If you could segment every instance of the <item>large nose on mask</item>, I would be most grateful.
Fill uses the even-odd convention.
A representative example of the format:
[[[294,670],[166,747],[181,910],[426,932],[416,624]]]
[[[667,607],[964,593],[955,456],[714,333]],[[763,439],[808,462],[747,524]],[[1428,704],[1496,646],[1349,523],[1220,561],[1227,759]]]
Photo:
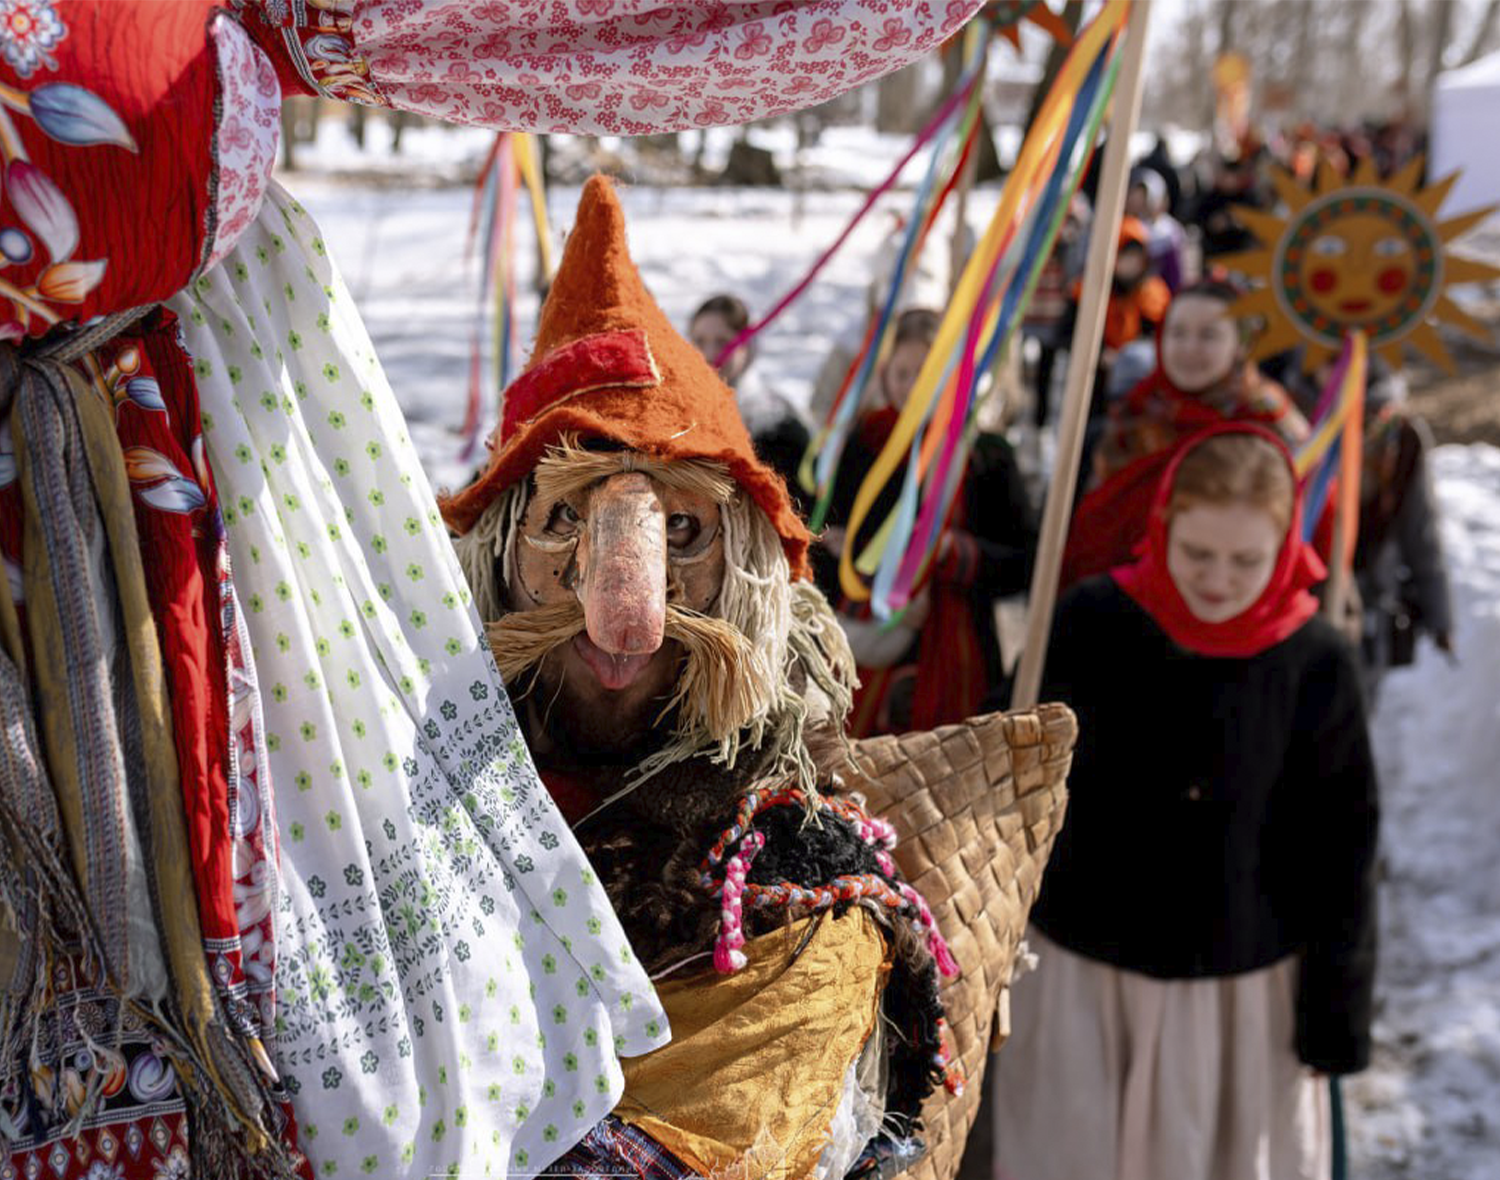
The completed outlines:
[[[657,651],[664,638],[667,562],[664,509],[648,477],[637,471],[612,476],[594,489],[588,507],[586,551],[580,554],[579,596],[583,606],[588,636],[597,647],[613,655],[644,655]]]

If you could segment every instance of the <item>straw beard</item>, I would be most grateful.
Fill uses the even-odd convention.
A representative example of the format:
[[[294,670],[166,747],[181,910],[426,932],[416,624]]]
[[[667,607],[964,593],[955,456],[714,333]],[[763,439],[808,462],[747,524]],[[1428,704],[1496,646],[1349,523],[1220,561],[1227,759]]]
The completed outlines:
[[[675,604],[667,604],[664,641],[676,641],[685,652],[674,690],[656,715],[645,744],[657,746],[682,740],[720,742],[739,731],[768,706],[767,689],[750,671],[753,658],[752,642],[734,625]],[[531,691],[545,657],[587,629],[582,605],[577,598],[527,611],[508,613],[487,626],[488,639],[507,688],[518,698]]]

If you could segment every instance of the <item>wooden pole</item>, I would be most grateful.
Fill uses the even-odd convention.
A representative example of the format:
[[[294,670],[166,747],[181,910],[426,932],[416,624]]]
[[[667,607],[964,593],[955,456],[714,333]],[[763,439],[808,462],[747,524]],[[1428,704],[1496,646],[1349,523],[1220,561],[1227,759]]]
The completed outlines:
[[[1150,0],[1133,0],[1126,28],[1120,76],[1113,99],[1114,115],[1110,120],[1082,288],[1082,295],[1073,337],[1057,442],[1056,460],[1046,501],[1030,594],[1027,636],[1016,676],[1011,707],[1030,708],[1036,706],[1051,627],[1062,560],[1088,416],[1088,402],[1101,349],[1104,321],[1126,192],[1131,139],[1138,120],[1142,92],[1143,64]]]

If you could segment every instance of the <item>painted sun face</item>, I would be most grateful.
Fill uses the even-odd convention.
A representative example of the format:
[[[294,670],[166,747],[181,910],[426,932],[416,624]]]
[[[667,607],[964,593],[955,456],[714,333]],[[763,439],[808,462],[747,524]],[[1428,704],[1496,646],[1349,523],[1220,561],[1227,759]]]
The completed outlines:
[[[1304,188],[1287,172],[1272,175],[1286,215],[1237,208],[1236,215],[1265,244],[1263,248],[1219,260],[1263,282],[1235,305],[1236,315],[1263,317],[1268,325],[1254,347],[1255,358],[1268,357],[1302,342],[1309,371],[1336,354],[1349,332],[1363,331],[1371,349],[1394,367],[1401,364],[1402,343],[1409,343],[1447,369],[1452,365],[1433,321],[1445,321],[1487,340],[1489,332],[1446,295],[1447,285],[1500,277],[1500,269],[1445,253],[1450,242],[1493,212],[1488,208],[1440,222],[1437,213],[1456,176],[1420,189],[1422,160],[1416,159],[1382,182],[1366,160],[1346,183],[1322,164],[1315,189]]]
[[[1356,201],[1346,198],[1303,237],[1312,237],[1304,247],[1297,242],[1295,272],[1290,278],[1311,309],[1315,322],[1358,323],[1379,333],[1382,326],[1393,321],[1396,325],[1419,310],[1434,286],[1436,252],[1427,233],[1413,232],[1398,206],[1374,212],[1344,211]]]
[[[1364,329],[1375,348],[1405,335],[1428,315],[1442,284],[1441,243],[1432,222],[1408,202],[1374,189],[1344,194],[1336,193],[1311,206],[1278,245],[1274,271],[1284,311],[1309,335],[1326,343],[1337,343],[1347,330]]]

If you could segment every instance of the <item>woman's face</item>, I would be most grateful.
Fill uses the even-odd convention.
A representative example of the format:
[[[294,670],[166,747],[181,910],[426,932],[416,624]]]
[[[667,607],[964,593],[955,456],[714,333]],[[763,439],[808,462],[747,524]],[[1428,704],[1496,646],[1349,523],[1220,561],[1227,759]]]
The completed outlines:
[[[882,389],[887,404],[896,409],[903,408],[916,382],[929,350],[929,345],[922,340],[907,340],[895,347],[883,367],[881,377]]]
[[[690,342],[713,364],[738,334],[723,315],[716,312],[706,312],[697,316],[692,322],[689,329]],[[720,376],[729,384],[733,386],[749,365],[749,352],[747,348],[741,346],[718,369]]]
[[[1250,608],[1264,591],[1273,574],[1284,537],[1275,520],[1265,509],[1243,502],[1223,504],[1198,504],[1175,513],[1168,531],[1168,572],[1193,616],[1207,623],[1220,623],[1233,618]]]
[[[1186,393],[1201,393],[1227,378],[1239,360],[1240,340],[1238,327],[1225,304],[1218,299],[1189,295],[1173,300],[1167,314],[1161,337],[1161,355],[1163,371],[1173,386]]]

